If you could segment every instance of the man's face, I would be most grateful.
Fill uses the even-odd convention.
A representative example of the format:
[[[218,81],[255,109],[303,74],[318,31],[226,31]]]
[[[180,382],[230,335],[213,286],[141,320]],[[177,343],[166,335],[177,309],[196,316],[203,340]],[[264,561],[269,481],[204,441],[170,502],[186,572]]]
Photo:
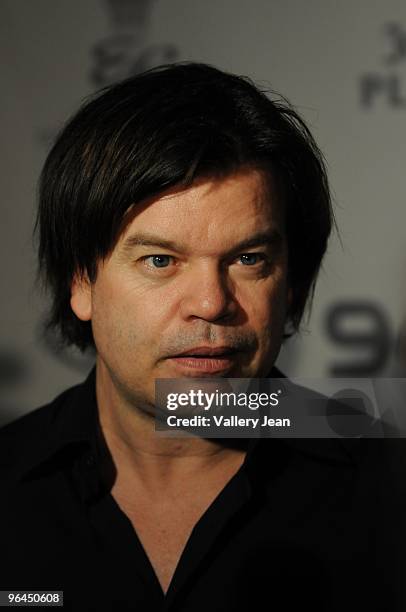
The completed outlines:
[[[153,403],[155,378],[224,376],[231,377],[261,377],[267,374],[275,361],[281,345],[288,301],[287,270],[288,262],[283,210],[272,181],[259,170],[246,169],[223,178],[201,179],[188,188],[173,188],[141,205],[136,206],[111,255],[98,266],[97,279],[92,285],[73,283],[71,304],[76,315],[83,320],[91,320],[98,357],[98,367],[103,367],[113,384],[133,402],[147,401]]]

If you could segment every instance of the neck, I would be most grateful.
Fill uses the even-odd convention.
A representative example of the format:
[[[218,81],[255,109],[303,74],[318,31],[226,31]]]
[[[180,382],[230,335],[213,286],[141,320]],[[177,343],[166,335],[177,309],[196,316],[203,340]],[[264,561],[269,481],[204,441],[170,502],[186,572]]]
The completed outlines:
[[[155,430],[154,416],[141,410],[127,399],[123,395],[114,383],[104,363],[98,358],[96,369],[96,393],[101,431],[103,442],[114,466],[117,478],[132,482],[137,481],[148,489],[163,491],[177,486],[179,482],[194,479],[202,470],[207,474],[229,469],[230,463],[238,468],[245,456],[243,449],[226,446],[218,441],[199,438],[167,438],[157,434]]]

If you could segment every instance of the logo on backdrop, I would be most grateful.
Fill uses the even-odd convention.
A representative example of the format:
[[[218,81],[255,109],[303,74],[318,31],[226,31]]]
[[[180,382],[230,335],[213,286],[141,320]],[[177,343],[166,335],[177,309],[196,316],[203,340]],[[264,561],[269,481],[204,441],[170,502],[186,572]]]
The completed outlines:
[[[359,81],[359,88],[360,102],[363,107],[367,109],[371,109],[378,104],[389,106],[395,108],[406,109],[406,25],[398,22],[387,22],[382,28],[382,39],[384,50],[380,55],[378,67],[373,71],[361,75]]]
[[[147,40],[150,23],[151,13],[155,0],[104,0],[103,4],[106,8],[112,33],[99,41],[91,48],[92,66],[89,76],[92,84],[99,88],[143,71],[156,65],[174,62],[178,57],[178,51],[175,45],[169,43],[155,44],[148,44]]]
[[[162,64],[171,63],[179,59],[179,51],[175,44],[169,43],[152,44],[148,42],[152,9],[157,0],[101,0],[107,17],[108,29],[112,32],[90,45],[90,67],[87,74],[92,90],[104,87],[158,65]],[[58,133],[54,127],[45,127],[38,131],[37,138],[41,145],[48,149]]]

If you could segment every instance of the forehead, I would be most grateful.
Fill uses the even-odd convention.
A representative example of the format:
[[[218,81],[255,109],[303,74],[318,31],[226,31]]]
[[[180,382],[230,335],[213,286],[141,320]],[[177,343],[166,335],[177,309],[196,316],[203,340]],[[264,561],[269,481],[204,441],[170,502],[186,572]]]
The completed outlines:
[[[224,177],[200,178],[187,188],[176,186],[141,204],[135,205],[129,212],[127,224],[121,235],[116,248],[122,249],[135,244],[130,238],[140,233],[152,234],[187,245],[195,251],[200,250],[204,251],[217,250],[222,246],[231,248],[234,242],[248,238],[251,234],[271,230],[278,230],[283,233],[283,214],[274,179],[270,174],[258,169],[244,169]]]

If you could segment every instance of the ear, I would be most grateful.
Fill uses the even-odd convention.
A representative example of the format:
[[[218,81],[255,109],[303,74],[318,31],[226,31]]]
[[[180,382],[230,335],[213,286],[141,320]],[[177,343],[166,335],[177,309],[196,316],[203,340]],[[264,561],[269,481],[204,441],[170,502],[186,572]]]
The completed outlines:
[[[71,285],[71,295],[70,304],[73,311],[78,318],[83,321],[90,321],[92,314],[92,303],[91,284],[87,274],[81,276],[75,275]]]

